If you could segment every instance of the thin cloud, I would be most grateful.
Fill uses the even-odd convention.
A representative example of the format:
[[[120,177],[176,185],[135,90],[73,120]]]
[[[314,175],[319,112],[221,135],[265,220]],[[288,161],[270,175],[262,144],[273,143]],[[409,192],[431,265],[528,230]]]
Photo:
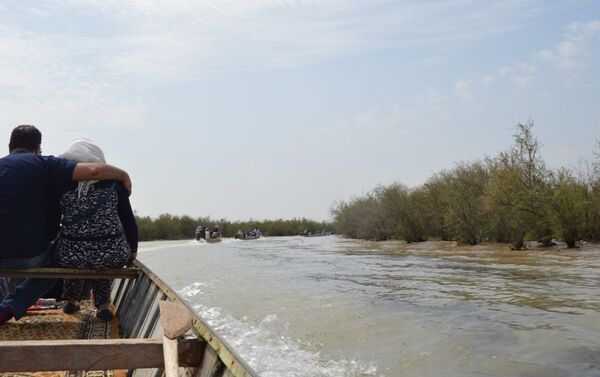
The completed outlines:
[[[521,63],[513,65],[502,67],[497,71],[497,76],[500,78],[507,78],[515,86],[520,88],[524,88],[529,86],[533,82],[537,75],[539,69],[537,65],[532,64],[528,63]]]
[[[472,93],[472,87],[474,80],[468,79],[460,79],[454,83],[454,88],[453,95],[460,99],[464,103],[470,104],[474,103],[475,98]]]
[[[0,98],[8,109],[18,109],[24,104],[39,104],[37,111],[67,122],[64,114],[79,114],[72,117],[89,117],[91,108],[117,109],[142,123],[148,102],[142,93],[149,87],[216,77],[231,73],[293,68],[313,64],[324,60],[379,50],[432,45],[444,41],[458,45],[484,39],[516,28],[544,2],[537,1],[484,2],[468,0],[422,2],[418,1],[399,2],[384,0],[363,1],[355,0],[269,0],[243,1],[221,0],[202,2],[188,0],[170,1],[63,0],[59,2],[40,2],[34,6],[18,3],[0,8],[0,85],[4,90]],[[131,126],[131,118],[126,123],[114,118],[114,124]],[[96,123],[101,124],[105,119],[101,116]],[[459,93],[466,99],[467,92]]]
[[[539,55],[542,60],[553,61],[559,70],[569,71],[578,70],[586,66],[586,59],[592,52],[597,51],[600,47],[598,42],[600,33],[600,20],[594,20],[583,23],[573,23],[569,25],[563,39],[552,49],[545,49],[539,52]]]
[[[450,88],[430,87],[426,88],[412,100],[387,106],[374,107],[348,121],[338,119],[330,129],[339,128],[339,124],[344,124],[346,132],[354,130],[359,136],[360,126],[368,124],[372,128],[384,133],[400,129],[408,130],[417,128],[423,124],[443,124],[453,117],[463,114],[481,110],[486,100],[486,95],[492,87],[497,94],[509,90],[510,96],[541,89],[535,85],[543,85],[545,81],[540,76],[548,62],[524,62],[500,67],[488,73],[471,78],[467,77],[457,79]],[[588,45],[595,35],[600,33],[600,21],[593,21],[585,23],[574,23],[568,27],[570,40],[578,40],[581,46]],[[564,64],[576,56],[583,57],[583,49],[577,48],[578,54],[566,54],[566,49],[562,50]],[[564,47],[564,40],[556,45]],[[544,54],[553,54],[551,51]]]
[[[91,55],[94,66],[101,72],[108,72],[125,77],[133,76],[146,80],[162,82],[177,80],[198,80],[229,72],[265,70],[298,67],[333,57],[356,54],[375,49],[421,46],[445,40],[463,44],[520,27],[518,22],[533,12],[537,1],[514,1],[501,4],[490,4],[470,0],[429,2],[413,1],[398,3],[394,1],[376,0],[366,3],[358,0],[316,1],[269,0],[245,1],[216,0],[210,2],[157,0],[153,1],[73,0],[56,3],[49,3],[37,10],[37,17],[46,21],[56,18],[64,19],[69,28],[57,25],[31,37],[55,39],[59,36],[69,39],[72,47],[67,53],[77,54],[80,46]],[[28,29],[30,23],[18,17],[36,18],[36,13],[23,6],[17,6],[12,13],[18,13],[12,28]],[[87,20],[99,31],[91,32],[83,25],[78,25],[73,19]]]
[[[0,109],[6,124],[19,124],[25,121],[36,124],[41,123],[61,129],[78,126],[83,133],[85,129],[97,127],[128,127],[144,124],[145,105],[138,96],[118,85],[104,75],[96,73],[84,66],[73,64],[69,43],[59,38],[35,39],[28,32],[14,37],[4,37],[0,38],[0,83]]]

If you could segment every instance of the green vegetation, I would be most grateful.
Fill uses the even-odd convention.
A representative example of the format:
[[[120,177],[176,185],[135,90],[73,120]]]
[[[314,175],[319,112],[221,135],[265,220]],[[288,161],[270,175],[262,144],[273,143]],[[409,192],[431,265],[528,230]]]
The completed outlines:
[[[203,225],[211,227],[218,223],[222,232],[225,237],[232,237],[238,229],[248,232],[255,228],[259,228],[265,236],[280,236],[297,235],[301,233],[306,229],[314,232],[322,230],[331,231],[332,229],[331,225],[323,222],[318,222],[306,219],[279,220],[275,220],[234,222],[223,219],[215,220],[205,217],[193,218],[189,216],[175,216],[168,214],[161,214],[158,218],[144,217],[136,217],[139,230],[139,241],[190,239],[194,238],[194,234],[195,230],[198,225]]]
[[[508,242],[515,249],[523,249],[526,241],[536,241],[549,246],[555,238],[567,243],[568,247],[575,247],[580,240],[600,241],[600,141],[593,162],[577,172],[564,168],[553,170],[547,168],[539,153],[539,143],[532,133],[533,121],[515,125],[514,145],[508,150],[493,158],[485,158],[479,161],[458,163],[454,169],[437,173],[424,184],[415,188],[410,188],[399,183],[378,187],[366,195],[334,204],[332,211],[336,232],[354,238],[379,240],[402,239],[408,242],[417,242],[430,239],[455,240],[463,243],[476,244],[483,241]]]

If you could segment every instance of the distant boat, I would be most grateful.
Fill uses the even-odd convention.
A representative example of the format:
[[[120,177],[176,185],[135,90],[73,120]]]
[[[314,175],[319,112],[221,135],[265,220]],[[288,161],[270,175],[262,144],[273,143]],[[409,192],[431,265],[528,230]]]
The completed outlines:
[[[247,233],[245,233],[240,230],[239,231],[235,233],[234,237],[235,239],[244,240],[253,240],[257,239],[261,237],[262,233],[259,229],[255,229]]]
[[[221,242],[222,240],[222,236],[220,236],[216,237],[207,239],[204,240],[208,243],[214,243]]]
[[[237,239],[246,241],[251,240],[255,240],[260,238],[261,236],[262,235],[258,235],[256,236],[252,236],[238,237]]]
[[[300,234],[300,236],[307,237],[316,237],[327,236],[332,235],[332,232],[330,231],[326,232],[324,232],[310,233],[312,232]]]
[[[195,234],[195,239],[198,241],[204,240],[208,243],[216,243],[222,241],[222,236],[216,225],[214,230],[210,230],[206,227],[202,226],[198,226],[196,229]],[[209,236],[212,234],[218,234],[218,237],[214,236],[213,237]]]

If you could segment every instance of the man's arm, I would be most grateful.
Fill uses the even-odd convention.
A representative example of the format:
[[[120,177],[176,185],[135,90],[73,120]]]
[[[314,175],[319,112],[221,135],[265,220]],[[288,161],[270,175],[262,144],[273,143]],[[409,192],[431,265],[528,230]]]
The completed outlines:
[[[126,190],[131,194],[132,188],[132,184],[128,173],[114,166],[102,163],[79,163],[74,167],[72,178],[73,181],[102,180],[114,180],[121,181]]]

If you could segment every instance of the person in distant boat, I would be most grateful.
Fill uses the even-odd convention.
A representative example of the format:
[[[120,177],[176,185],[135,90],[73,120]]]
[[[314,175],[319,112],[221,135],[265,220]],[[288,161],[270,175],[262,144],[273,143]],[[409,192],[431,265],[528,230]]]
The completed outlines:
[[[220,228],[218,224],[215,224],[214,228],[213,229],[210,234],[210,238],[217,238],[221,236]]]
[[[240,229],[236,232],[235,237],[235,239],[244,239],[245,237],[245,236],[244,232]]]
[[[52,258],[52,242],[58,230],[59,224],[55,216],[51,216],[52,208],[56,206],[56,198],[52,194],[59,186],[76,181],[103,180],[118,180],[129,193],[131,192],[131,181],[128,174],[122,170],[104,163],[80,163],[51,156],[41,156],[42,133],[33,125],[21,125],[14,128],[11,134],[8,155],[0,159],[0,236],[0,268],[21,269],[49,266],[53,265]],[[0,304],[0,325],[14,317],[19,319],[25,315],[27,308],[33,304],[57,283],[58,279],[41,279],[27,279],[12,292],[7,295]]]
[[[195,235],[195,239],[198,241],[205,238],[205,227],[201,225],[200,225],[196,228]]]
[[[120,182],[88,180],[77,183],[71,182],[64,184],[57,190],[57,194],[62,224],[56,247],[56,258],[59,266],[69,268],[119,268],[132,263],[137,254],[138,240],[138,230],[126,189]],[[105,163],[104,154],[100,148],[87,139],[76,139],[60,157],[65,159],[82,163]],[[95,279],[91,281],[94,303],[97,309],[96,317],[108,322],[114,317],[111,306],[110,298],[112,279]],[[64,313],[72,314],[79,310],[78,300],[82,295],[84,283],[83,279],[65,279],[63,285]]]

